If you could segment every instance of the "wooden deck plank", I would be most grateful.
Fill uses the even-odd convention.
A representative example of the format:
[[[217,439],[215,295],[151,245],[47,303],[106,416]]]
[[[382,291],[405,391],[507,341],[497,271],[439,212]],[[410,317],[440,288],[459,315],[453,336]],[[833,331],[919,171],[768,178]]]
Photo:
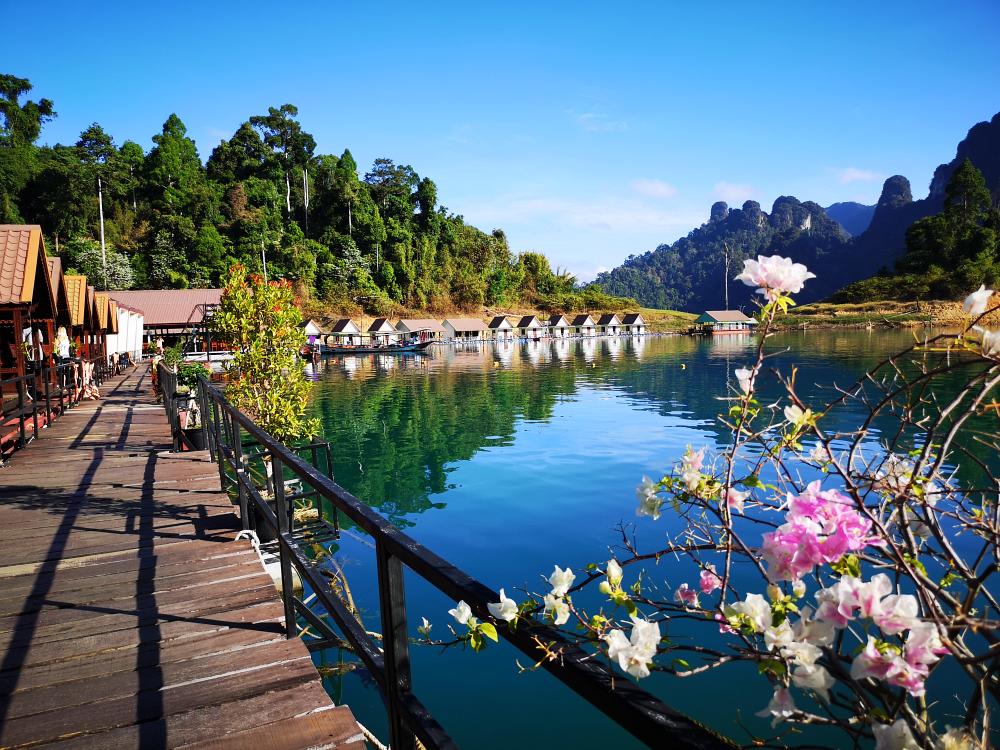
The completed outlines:
[[[103,400],[73,408],[47,428],[0,473],[0,747],[53,746],[74,748],[203,747],[243,747],[249,742],[277,748],[361,748],[358,727],[347,707],[333,707],[303,643],[284,638],[283,609],[271,580],[247,541],[234,541],[239,522],[231,499],[219,490],[218,471],[205,452],[172,454],[165,417],[148,392],[148,372],[142,367],[106,385]]]

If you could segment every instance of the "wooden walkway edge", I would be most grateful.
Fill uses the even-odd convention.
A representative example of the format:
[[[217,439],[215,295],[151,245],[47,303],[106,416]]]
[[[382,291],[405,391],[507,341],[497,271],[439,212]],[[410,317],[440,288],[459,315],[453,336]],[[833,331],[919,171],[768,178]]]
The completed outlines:
[[[360,730],[349,709],[332,703],[302,641],[284,638],[283,609],[274,586],[248,541],[233,541],[240,525],[228,496],[220,492],[218,471],[205,452],[173,454],[165,414],[152,397],[147,365],[104,383],[101,401],[85,402],[45,429],[0,472],[0,748],[61,747],[109,750],[137,748],[310,748],[365,749]]]

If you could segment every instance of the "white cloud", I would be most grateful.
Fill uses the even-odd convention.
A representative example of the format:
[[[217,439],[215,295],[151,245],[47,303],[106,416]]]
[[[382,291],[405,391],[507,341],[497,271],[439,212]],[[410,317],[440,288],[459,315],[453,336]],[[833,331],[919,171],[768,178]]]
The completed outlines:
[[[499,199],[486,205],[465,207],[464,216],[474,224],[500,226],[515,222],[540,220],[548,224],[576,229],[631,233],[647,230],[672,230],[689,228],[702,223],[703,217],[668,211],[635,199],[612,196],[579,200],[545,196],[516,196]]]
[[[584,130],[588,132],[625,132],[628,128],[628,124],[623,120],[617,120],[600,113],[589,112],[581,114],[576,117],[577,124]]]
[[[670,198],[677,194],[677,188],[661,180],[644,178],[639,178],[632,181],[631,186],[634,191],[640,195],[653,198]]]
[[[833,169],[837,179],[841,184],[847,184],[855,182],[880,181],[884,179],[884,175],[871,170],[852,167]]]
[[[715,194],[721,199],[727,202],[734,203],[741,203],[751,198],[754,193],[754,189],[751,185],[731,183],[726,181],[715,182],[714,188]]]

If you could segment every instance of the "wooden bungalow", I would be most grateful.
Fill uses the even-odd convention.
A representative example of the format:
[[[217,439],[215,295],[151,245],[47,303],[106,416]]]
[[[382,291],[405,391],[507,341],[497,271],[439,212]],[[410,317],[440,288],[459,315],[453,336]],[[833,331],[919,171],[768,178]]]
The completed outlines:
[[[620,334],[621,321],[616,314],[602,314],[597,322],[597,330],[599,334],[614,336]]]
[[[694,321],[696,332],[715,335],[750,333],[756,323],[754,319],[737,310],[720,311],[716,310],[705,312]]]
[[[543,335],[543,326],[534,315],[524,316],[518,321],[515,328],[519,336],[533,340],[539,340]]]
[[[629,335],[645,335],[647,327],[646,323],[641,314],[636,313],[625,314],[622,318],[622,333]]]
[[[448,337],[455,340],[468,341],[482,341],[486,336],[487,327],[481,320],[472,318],[450,318],[442,321],[442,325],[444,328]]]
[[[552,314],[547,321],[547,325],[550,335],[554,338],[564,338],[568,337],[570,329],[568,320],[562,314]]]
[[[595,323],[592,317],[588,314],[575,315],[571,322],[570,327],[573,333],[584,336],[593,336],[595,332]]]
[[[378,345],[386,345],[398,343],[400,336],[400,332],[393,327],[386,318],[376,318],[367,330],[373,344]]]
[[[22,377],[27,374],[29,361],[52,363],[52,345],[58,312],[41,229],[36,225],[0,225],[0,377]]]
[[[65,275],[64,279],[71,310],[71,327],[67,332],[71,340],[75,345],[74,356],[85,357],[90,357],[88,337],[93,326],[91,320],[91,310],[87,303],[87,277],[80,275]]]
[[[66,286],[62,264],[62,259],[58,257],[49,257],[48,261],[51,283],[56,305],[56,318],[55,323],[56,327],[64,327],[68,333],[72,325],[72,318],[69,299]]]
[[[405,339],[410,339],[422,341],[437,340],[441,338],[446,332],[445,328],[437,321],[432,319],[400,319],[396,325],[396,329],[401,333]]]
[[[100,314],[96,288],[92,286],[88,286],[87,291],[87,303],[91,309],[91,314],[92,328],[90,332],[91,348],[89,358],[94,359],[100,359],[104,357],[106,349],[106,311],[104,317],[103,322]]]
[[[336,320],[330,328],[330,332],[324,335],[324,343],[328,346],[352,346],[361,344],[361,329],[349,318]]]
[[[490,333],[493,339],[499,341],[510,341],[515,338],[514,329],[510,322],[506,316],[495,316],[488,325]]]
[[[107,360],[111,353],[108,344],[108,336],[112,331],[112,320],[110,306],[111,300],[108,292],[95,292],[95,303],[100,330],[99,335],[99,339],[101,346],[101,355]]]

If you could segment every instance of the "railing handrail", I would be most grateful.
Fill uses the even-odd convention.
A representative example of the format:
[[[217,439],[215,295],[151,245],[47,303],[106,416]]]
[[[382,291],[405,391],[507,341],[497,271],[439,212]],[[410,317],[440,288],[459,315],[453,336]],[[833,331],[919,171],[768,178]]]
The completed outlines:
[[[295,454],[233,405],[220,389],[199,375],[203,423],[211,429],[210,445],[220,462],[220,477],[225,481],[224,461],[235,471],[243,515],[249,506],[242,495],[248,493],[268,525],[277,533],[282,566],[294,565],[313,587],[316,594],[381,685],[390,716],[393,749],[414,747],[414,735],[427,747],[456,747],[411,691],[401,567],[402,563],[453,601],[464,600],[482,620],[490,617],[486,604],[500,600],[497,593],[398,529],[388,520]],[[381,656],[363,628],[355,628],[343,615],[328,582],[296,555],[293,537],[280,502],[275,513],[246,476],[239,430],[243,430],[270,454],[273,466],[275,498],[280,501],[284,485],[283,466],[375,539],[385,654]],[[536,623],[515,629],[498,628],[499,635],[543,666],[559,680],[637,738],[651,746],[662,746],[665,741],[678,748],[713,748],[734,746],[728,739],[669,706],[622,675],[615,675],[607,665],[545,624]],[[555,644],[561,650],[558,664],[546,659],[538,643]],[[294,636],[296,608],[286,599],[289,638]],[[220,427],[217,409],[233,421]],[[234,437],[231,445],[225,445],[223,437]],[[395,609],[395,621],[385,613]]]

